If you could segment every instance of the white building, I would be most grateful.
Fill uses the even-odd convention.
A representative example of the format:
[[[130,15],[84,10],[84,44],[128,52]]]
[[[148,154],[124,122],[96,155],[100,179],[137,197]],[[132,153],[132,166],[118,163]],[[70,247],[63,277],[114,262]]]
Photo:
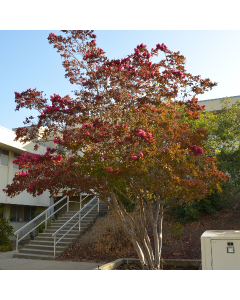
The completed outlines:
[[[221,100],[223,100],[227,98],[225,97],[221,98],[217,98],[215,99],[203,100],[199,101],[199,104],[202,105],[206,105],[206,111],[222,110],[221,109]],[[238,100],[240,103],[240,96],[230,96],[232,97],[227,97],[229,101],[230,99],[231,105],[232,105],[236,103]]]
[[[0,205],[3,205],[6,209],[3,217],[8,218],[11,214],[11,220],[10,222],[14,229],[14,232],[30,221],[34,215],[34,211],[39,207],[45,208],[49,207],[50,203],[50,194],[46,190],[42,195],[35,197],[29,194],[25,191],[19,195],[13,198],[9,197],[1,190],[5,188],[7,184],[11,184],[15,173],[19,172],[18,166],[12,163],[15,156],[18,156],[25,152],[44,154],[46,151],[46,147],[43,145],[40,146],[37,151],[33,151],[34,143],[30,143],[22,144],[18,141],[14,141],[15,137],[15,131],[7,129],[0,126]]]
[[[5,219],[11,216],[10,223],[14,227],[14,232],[21,228],[31,220],[33,219],[37,208],[43,208],[44,210],[58,201],[62,196],[61,192],[53,198],[47,190],[42,195],[34,197],[25,191],[13,198],[8,197],[2,190],[6,188],[7,184],[11,184],[15,173],[19,172],[18,165],[12,163],[15,157],[20,155],[25,152],[42,154],[45,154],[47,147],[56,147],[57,145],[52,140],[41,144],[37,151],[34,150],[35,143],[30,142],[25,144],[23,144],[18,141],[14,141],[16,135],[14,130],[16,129],[10,130],[0,126],[0,205],[5,207],[6,210],[3,216]],[[79,210],[80,204],[80,195],[71,197],[69,205],[69,210]],[[67,201],[65,198],[65,201],[58,204],[53,208],[48,211],[48,215],[59,209],[59,214],[65,213],[66,207],[60,208]],[[19,234],[19,239],[29,231],[29,227],[25,227]],[[81,202],[84,206],[89,200],[89,198]],[[41,129],[39,132],[39,138],[41,142]],[[37,222],[32,225],[36,226]],[[15,237],[11,238],[15,240]]]

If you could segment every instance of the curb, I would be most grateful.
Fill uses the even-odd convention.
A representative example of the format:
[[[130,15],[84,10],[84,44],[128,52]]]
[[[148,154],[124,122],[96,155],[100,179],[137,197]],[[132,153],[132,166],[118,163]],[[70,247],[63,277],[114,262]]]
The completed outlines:
[[[176,266],[186,266],[186,267],[190,266],[194,266],[199,267],[199,270],[202,270],[201,261],[202,260],[186,259],[162,259],[161,261],[163,265]],[[122,264],[127,263],[140,263],[140,261],[139,259],[129,258],[122,258],[103,265],[102,264],[101,268],[96,268],[92,270],[112,270],[116,268]]]

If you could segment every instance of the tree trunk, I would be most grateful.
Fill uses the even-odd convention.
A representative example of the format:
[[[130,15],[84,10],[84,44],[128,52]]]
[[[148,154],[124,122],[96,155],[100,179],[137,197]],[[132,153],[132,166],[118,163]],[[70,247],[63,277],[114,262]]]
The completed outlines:
[[[160,215],[159,210],[155,208],[157,210],[154,222],[150,220],[152,215],[153,215],[152,206],[143,205],[143,201],[140,205],[140,214],[129,214],[122,205],[119,205],[116,196],[111,192],[111,197],[113,205],[112,206],[113,211],[121,223],[124,230],[130,239],[142,265],[143,269],[148,270],[161,270],[161,261],[162,239],[162,230],[163,212],[163,208],[164,202],[160,206]],[[154,243],[153,247],[152,247],[147,226],[150,223],[153,233]],[[103,198],[102,201],[108,204]],[[150,215],[150,218],[146,217]]]

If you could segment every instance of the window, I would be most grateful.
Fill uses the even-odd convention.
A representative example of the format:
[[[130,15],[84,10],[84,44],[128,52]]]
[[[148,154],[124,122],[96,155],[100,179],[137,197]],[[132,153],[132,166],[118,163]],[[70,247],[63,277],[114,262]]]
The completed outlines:
[[[17,205],[11,205],[10,208],[10,213],[11,217],[10,221],[18,221],[16,222],[22,221],[22,210],[23,206]]]
[[[20,221],[28,222],[33,219],[36,215],[36,213],[37,207],[33,206],[17,205],[12,204],[10,207],[10,214],[11,218],[10,221],[17,222],[22,222]]]
[[[24,206],[24,221],[27,222],[31,220],[31,207],[29,206]]]
[[[3,218],[3,213],[1,214],[0,212],[0,218]],[[0,208],[2,208],[3,207],[0,203]]]
[[[0,165],[7,166],[8,166],[9,154],[9,152],[5,150],[1,149],[0,150]]]

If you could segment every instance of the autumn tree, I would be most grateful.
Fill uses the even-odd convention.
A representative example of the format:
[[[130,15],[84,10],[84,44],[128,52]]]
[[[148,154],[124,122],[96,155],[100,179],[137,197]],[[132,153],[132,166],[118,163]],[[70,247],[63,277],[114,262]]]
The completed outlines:
[[[48,148],[44,155],[26,153],[16,159],[19,168],[28,170],[16,174],[11,185],[7,185],[6,192],[11,198],[25,190],[34,196],[42,194],[47,189],[53,195],[57,195],[60,190],[73,196],[83,192],[94,194],[111,207],[132,242],[144,269],[160,269],[160,263],[162,243],[162,228],[163,214],[168,200],[180,203],[200,199],[211,192],[215,188],[220,190],[220,183],[229,177],[216,169],[215,161],[204,148],[206,140],[206,130],[199,128],[192,129],[191,120],[200,118],[199,112],[205,108],[198,104],[197,96],[217,85],[209,80],[187,73],[184,67],[185,59],[179,52],[172,52],[163,44],[157,44],[150,52],[144,44],[138,45],[133,53],[122,59],[108,60],[104,51],[96,46],[96,35],[91,31],[64,31],[65,36],[57,36],[51,32],[48,38],[49,42],[61,55],[66,74],[71,83],[78,84],[79,89],[75,91],[75,98],[53,94],[49,100],[33,88],[15,95],[17,105],[16,110],[25,107],[37,110],[39,114],[37,120],[32,117],[27,118],[24,124],[29,126],[18,128],[16,132],[16,139],[25,142],[36,140],[35,150],[38,146],[39,133],[41,130],[41,140],[49,141],[53,138],[56,148]],[[122,198],[132,203],[134,209],[131,214],[126,210]],[[150,240],[147,222],[152,229],[154,240]],[[156,63],[151,60],[162,54],[162,59]]]

